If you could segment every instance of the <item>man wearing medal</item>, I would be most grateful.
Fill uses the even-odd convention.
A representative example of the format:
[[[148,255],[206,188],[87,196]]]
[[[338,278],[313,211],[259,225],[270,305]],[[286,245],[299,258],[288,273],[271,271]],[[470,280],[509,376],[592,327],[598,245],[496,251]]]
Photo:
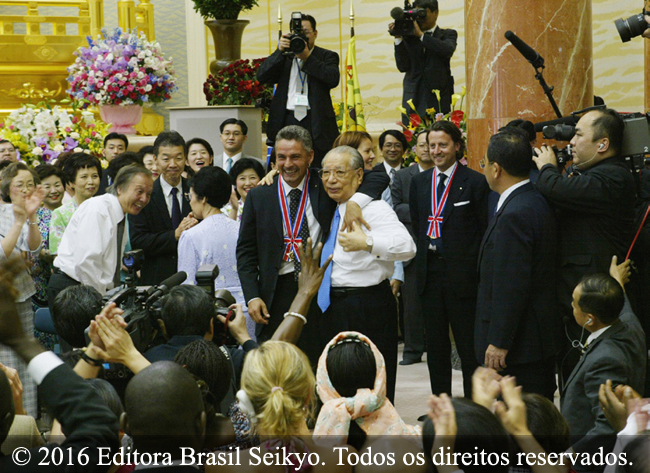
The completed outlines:
[[[283,128],[276,136],[276,159],[279,175],[275,177],[272,185],[260,185],[249,192],[242,219],[237,249],[237,261],[238,271],[249,313],[258,326],[257,342],[268,340],[282,321],[284,316],[297,292],[297,279],[301,268],[298,251],[299,246],[311,238],[314,246],[327,237],[337,204],[326,194],[316,169],[309,169],[314,157],[312,138],[306,129],[294,125]],[[375,199],[379,199],[390,181],[385,172],[367,171],[360,189],[350,200],[342,225],[350,229],[352,221],[366,225],[361,215],[361,208]],[[322,349],[318,336],[318,306],[314,303],[298,345],[306,352],[312,362],[316,361]]]
[[[260,66],[257,77],[260,82],[269,85],[278,84],[271,105],[269,115],[267,136],[272,140],[281,128],[288,125],[298,125],[308,130],[313,138],[315,152],[313,166],[319,168],[323,156],[328,152],[339,133],[330,94],[331,89],[337,87],[340,80],[338,53],[315,46],[317,36],[316,21],[311,15],[302,14],[302,33],[307,40],[304,51],[294,55],[290,51],[290,34],[284,34],[278,44],[278,48]]]
[[[474,354],[474,322],[477,292],[477,263],[480,244],[487,225],[487,199],[490,190],[483,175],[457,162],[463,155],[464,144],[461,131],[450,121],[438,121],[433,124],[427,135],[430,156],[436,166],[413,177],[411,185],[409,202],[414,234],[417,240],[417,253],[415,259],[418,289],[422,304],[427,350],[427,359],[432,392],[436,394],[451,393],[451,345],[449,334],[450,325],[462,364],[464,395],[471,396],[471,376],[478,365]]]

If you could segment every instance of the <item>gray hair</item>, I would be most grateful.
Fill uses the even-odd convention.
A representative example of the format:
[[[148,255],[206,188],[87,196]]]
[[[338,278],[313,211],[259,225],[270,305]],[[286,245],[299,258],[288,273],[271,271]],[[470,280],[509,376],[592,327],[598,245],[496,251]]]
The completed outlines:
[[[364,163],[363,159],[358,150],[352,147],[345,145],[334,148],[327,153],[323,159],[323,163],[329,155],[338,155],[347,156],[349,159],[349,165],[352,170],[360,169],[364,169]]]
[[[127,188],[134,177],[139,174],[143,174],[151,178],[152,178],[151,172],[147,169],[137,164],[134,164],[125,166],[119,170],[112,185],[107,188],[107,192],[116,196],[118,196],[118,190],[124,190]]]
[[[312,138],[310,134],[305,128],[295,125],[289,125],[281,129],[277,134],[275,140],[275,144],[281,140],[292,141],[297,141],[301,143],[303,147],[309,154],[313,149],[313,142]]]

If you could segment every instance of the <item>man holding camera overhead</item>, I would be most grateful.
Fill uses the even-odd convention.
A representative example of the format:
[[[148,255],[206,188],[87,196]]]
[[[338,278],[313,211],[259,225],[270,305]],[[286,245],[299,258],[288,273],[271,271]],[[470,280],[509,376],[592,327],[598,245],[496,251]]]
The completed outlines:
[[[266,84],[277,84],[269,115],[267,135],[273,141],[278,131],[287,125],[298,125],[310,131],[314,144],[314,157],[313,166],[318,167],[324,155],[328,152],[339,133],[329,91],[338,86],[340,78],[339,65],[339,57],[337,53],[315,46],[315,41],[317,37],[316,20],[310,15],[293,12],[291,22],[291,33],[283,35],[278,44],[278,49],[261,64],[257,76],[259,81]]]
[[[395,57],[398,70],[405,73],[403,84],[403,106],[409,114],[413,113],[407,102],[412,99],[420,116],[425,116],[427,109],[435,108],[436,112],[449,113],[451,109],[451,97],[453,93],[454,79],[451,74],[450,60],[457,46],[457,32],[452,29],[442,29],[436,25],[439,12],[437,0],[414,0],[412,14],[399,8],[394,8],[390,13],[397,22],[389,24],[389,33],[395,37]],[[439,98],[432,90],[436,89],[441,93]],[[413,29],[408,23],[412,19]]]

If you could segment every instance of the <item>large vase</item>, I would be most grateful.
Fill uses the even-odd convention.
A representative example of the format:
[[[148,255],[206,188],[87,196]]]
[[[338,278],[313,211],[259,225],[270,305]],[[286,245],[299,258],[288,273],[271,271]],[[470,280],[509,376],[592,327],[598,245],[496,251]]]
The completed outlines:
[[[142,105],[135,105],[99,105],[100,116],[103,121],[110,124],[109,132],[114,132],[122,134],[136,134],[135,126],[139,123],[142,117],[143,109]]]
[[[205,21],[206,26],[211,30],[215,47],[215,55],[216,59],[210,63],[210,70],[211,74],[215,75],[221,70],[237,60],[241,59],[241,42],[244,28],[251,22],[248,20],[232,20],[209,20]]]

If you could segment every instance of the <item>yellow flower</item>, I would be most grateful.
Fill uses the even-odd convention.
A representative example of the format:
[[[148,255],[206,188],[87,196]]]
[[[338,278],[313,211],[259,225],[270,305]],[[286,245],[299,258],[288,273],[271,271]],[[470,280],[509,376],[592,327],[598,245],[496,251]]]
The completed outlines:
[[[432,91],[436,96],[439,104],[441,98],[440,91],[437,89],[433,89]]]
[[[426,113],[429,115],[434,115],[436,112],[436,110],[433,106],[432,108],[426,109]]]
[[[461,97],[464,97],[466,94],[466,87],[464,86],[462,86]]]
[[[452,97],[451,105],[452,109],[453,109],[456,103],[461,99],[461,95],[457,94],[453,94]]]
[[[416,111],[416,108],[414,104],[412,99],[409,99],[407,102],[407,103],[411,108],[414,111]]]
[[[397,107],[396,106],[396,110],[402,114],[406,116],[407,116],[407,112],[405,108],[401,106]]]

